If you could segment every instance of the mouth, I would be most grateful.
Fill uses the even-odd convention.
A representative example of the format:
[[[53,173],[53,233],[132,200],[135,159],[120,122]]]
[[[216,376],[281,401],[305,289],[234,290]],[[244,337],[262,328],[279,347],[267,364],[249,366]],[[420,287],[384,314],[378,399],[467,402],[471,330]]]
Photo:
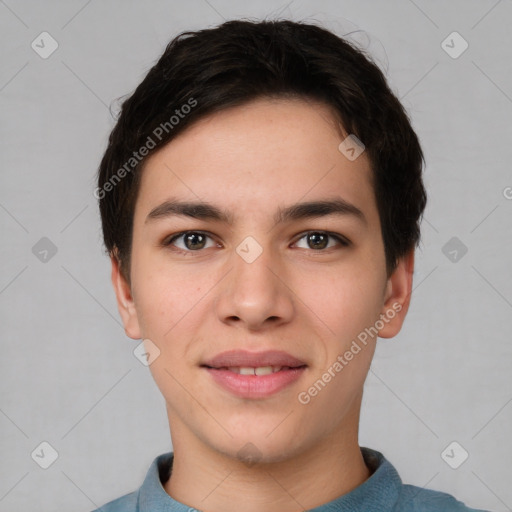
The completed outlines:
[[[217,370],[226,370],[236,374],[245,375],[251,375],[260,376],[269,375],[283,370],[284,371],[292,369],[294,367],[282,366],[260,366],[258,367],[220,367],[222,368],[209,367],[210,369]]]
[[[233,395],[244,398],[265,398],[282,390],[298,380],[303,374],[307,367],[305,362],[285,352],[277,351],[269,351],[253,353],[245,351],[230,351],[219,354],[199,366],[206,370],[216,384]]]

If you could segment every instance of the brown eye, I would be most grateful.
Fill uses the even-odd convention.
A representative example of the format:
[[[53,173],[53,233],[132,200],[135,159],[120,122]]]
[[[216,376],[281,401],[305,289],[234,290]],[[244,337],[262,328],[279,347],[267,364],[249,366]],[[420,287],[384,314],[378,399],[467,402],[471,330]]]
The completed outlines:
[[[189,252],[198,251],[202,249],[207,248],[208,239],[212,240],[211,237],[202,232],[192,231],[188,231],[173,236],[165,245],[170,246],[175,246],[179,250],[185,252]],[[209,247],[213,246],[213,242],[212,242]]]
[[[195,250],[204,248],[206,240],[206,238],[203,234],[199,233],[189,233],[184,235],[183,239],[185,245],[188,249]]]
[[[307,242],[310,248],[315,249],[323,249],[327,247],[329,240],[329,236],[323,233],[318,233],[314,232],[307,235]]]
[[[297,243],[302,242],[300,241],[305,240],[305,248],[304,245],[300,248],[310,249],[318,251],[321,251],[327,248],[331,248],[336,246],[336,245],[344,247],[350,245],[348,241],[341,236],[325,232],[319,231],[310,231],[305,234],[299,239]],[[334,243],[330,242],[334,240]]]

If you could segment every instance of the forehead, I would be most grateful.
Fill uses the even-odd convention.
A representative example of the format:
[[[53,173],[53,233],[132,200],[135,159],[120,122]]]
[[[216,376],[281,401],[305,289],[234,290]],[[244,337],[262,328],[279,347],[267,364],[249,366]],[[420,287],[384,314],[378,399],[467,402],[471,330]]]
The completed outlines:
[[[144,164],[135,215],[147,215],[150,210],[170,197],[196,201],[202,200],[233,212],[234,216],[249,213],[272,216],[279,207],[299,202],[338,197],[355,205],[371,218],[376,212],[369,160],[364,152],[354,160],[348,159],[338,147],[346,136],[330,108],[322,103],[297,99],[259,99],[241,106],[233,107],[205,117],[197,121],[169,143],[149,157]]]

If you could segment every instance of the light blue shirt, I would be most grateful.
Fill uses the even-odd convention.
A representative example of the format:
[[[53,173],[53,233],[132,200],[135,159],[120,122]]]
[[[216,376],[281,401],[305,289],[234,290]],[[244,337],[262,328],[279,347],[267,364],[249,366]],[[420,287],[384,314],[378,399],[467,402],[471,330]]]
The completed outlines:
[[[361,450],[366,464],[372,473],[368,479],[352,491],[314,509],[309,512],[466,512],[486,512],[481,510],[471,509],[448,494],[409,485],[403,484],[396,470],[380,452],[362,447]],[[108,503],[93,512],[197,512],[197,510],[175,500],[165,492],[162,484],[166,482],[171,474],[173,459],[173,452],[159,455],[153,462],[142,485],[138,491],[128,494]]]

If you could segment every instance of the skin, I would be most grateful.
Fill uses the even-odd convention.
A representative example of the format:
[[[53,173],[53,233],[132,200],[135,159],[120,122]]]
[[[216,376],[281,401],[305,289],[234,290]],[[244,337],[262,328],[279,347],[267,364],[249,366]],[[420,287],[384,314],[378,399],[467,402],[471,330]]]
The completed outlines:
[[[174,454],[173,474],[163,487],[174,499],[197,509],[210,512],[240,511],[298,511],[320,506],[354,489],[370,476],[358,446],[358,427],[363,386],[378,338],[370,338],[366,346],[306,405],[299,403],[297,394],[308,389],[348,349],[357,335],[399,304],[402,309],[379,330],[379,337],[389,338],[399,333],[409,307],[414,261],[414,249],[401,259],[394,273],[388,278],[378,212],[371,182],[371,168],[365,153],[352,162],[337,149],[344,135],[327,105],[298,99],[261,99],[208,116],[197,122],[146,160],[135,210],[130,278],[131,287],[123,277],[117,259],[112,255],[112,280],[126,333],[132,339],[149,339],[161,352],[149,368],[166,401]],[[220,388],[199,364],[219,353],[233,348],[256,352],[272,349],[283,350],[308,363],[307,369],[293,385],[265,399],[243,399]],[[365,223],[353,215],[330,215],[275,224],[277,210],[298,202],[343,198],[364,212]],[[217,221],[175,216],[145,221],[150,211],[170,198],[191,201],[205,201],[233,214],[233,225]],[[350,245],[345,247],[330,237],[327,247],[318,250],[306,235],[308,231],[326,231],[348,238]],[[235,251],[246,236],[252,236],[262,248],[262,254],[250,264]],[[180,238],[165,246],[171,235],[196,230],[210,234],[199,250]],[[253,465],[239,451],[249,443],[254,445],[261,460]]]

